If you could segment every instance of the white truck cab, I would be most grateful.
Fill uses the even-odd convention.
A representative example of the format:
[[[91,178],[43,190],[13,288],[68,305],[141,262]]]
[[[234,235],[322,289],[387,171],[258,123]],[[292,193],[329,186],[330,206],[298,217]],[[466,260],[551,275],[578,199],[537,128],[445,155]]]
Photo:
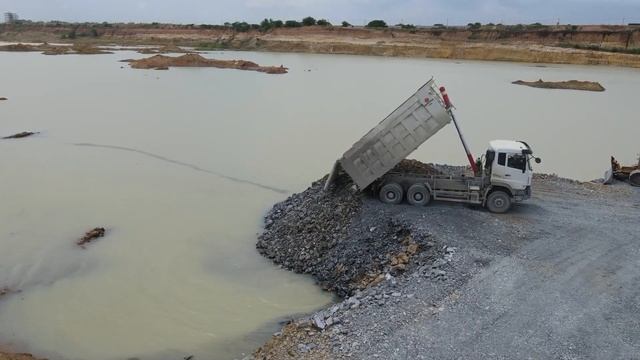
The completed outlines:
[[[522,141],[504,140],[494,140],[489,143],[489,147],[485,156],[485,174],[490,176],[490,184],[493,189],[502,188],[517,202],[527,199],[531,196],[531,185],[533,173],[530,160],[533,159],[532,150],[528,144]],[[535,162],[540,162],[537,158]]]

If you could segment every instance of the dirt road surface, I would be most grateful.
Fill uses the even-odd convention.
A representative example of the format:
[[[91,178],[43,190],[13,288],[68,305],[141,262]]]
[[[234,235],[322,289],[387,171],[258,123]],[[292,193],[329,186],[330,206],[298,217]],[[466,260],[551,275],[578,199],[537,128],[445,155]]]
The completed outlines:
[[[640,228],[638,224],[640,205],[640,190],[621,183],[610,187],[594,184],[585,184],[544,176],[536,179],[533,199],[504,215],[495,215],[484,210],[448,203],[433,203],[426,208],[418,208],[407,205],[386,206],[373,198],[363,198],[362,215],[375,214],[414,226],[414,231],[428,233],[445,255],[438,263],[410,265],[406,273],[359,292],[328,310],[335,325],[329,326],[317,335],[295,338],[295,344],[280,341],[288,350],[289,358],[312,359],[337,358],[362,359],[542,359],[640,359]],[[272,348],[271,354],[257,353],[259,358],[278,358]]]

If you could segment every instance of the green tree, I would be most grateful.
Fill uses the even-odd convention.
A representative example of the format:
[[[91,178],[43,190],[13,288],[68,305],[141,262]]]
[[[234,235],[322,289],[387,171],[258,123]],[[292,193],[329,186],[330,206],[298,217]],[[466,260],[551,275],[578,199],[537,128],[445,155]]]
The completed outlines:
[[[477,30],[481,28],[482,26],[482,24],[478,22],[474,23],[470,23],[467,25],[468,29],[473,30]]]
[[[328,21],[325,19],[321,19],[317,21],[316,24],[322,26],[332,26],[332,24]]]
[[[261,30],[266,31],[272,28],[273,27],[273,23],[272,19],[267,19],[265,18],[260,24],[260,26]]]
[[[305,26],[311,26],[316,25],[316,20],[312,17],[308,16],[310,17],[305,17],[302,21],[302,25]]]
[[[342,22],[342,27],[352,27],[352,26],[349,22],[345,21]]]
[[[231,24],[231,26],[234,31],[241,32],[247,32],[251,27],[248,23],[244,22],[235,22]]]
[[[371,20],[366,26],[366,27],[373,28],[384,28],[388,27],[385,21],[381,20]]]
[[[303,25],[299,22],[294,20],[288,20],[284,22],[284,27],[293,28],[297,27],[301,27]]]

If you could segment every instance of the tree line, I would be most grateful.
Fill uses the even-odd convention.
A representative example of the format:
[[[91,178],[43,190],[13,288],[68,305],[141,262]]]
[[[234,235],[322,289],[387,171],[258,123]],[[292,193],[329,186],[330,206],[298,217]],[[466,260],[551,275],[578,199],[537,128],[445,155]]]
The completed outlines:
[[[308,16],[299,21],[295,20],[274,20],[270,18],[269,19],[265,18],[260,24],[250,24],[246,22],[241,22],[225,23],[224,27],[230,27],[234,30],[240,32],[245,32],[251,30],[257,30],[266,31],[277,28],[296,28],[308,26],[323,26],[330,27],[334,25],[325,19],[320,19],[316,20],[314,17]],[[372,20],[365,26],[372,28],[384,28],[389,27],[384,20]],[[353,25],[346,21],[342,21],[340,25],[342,27],[352,27]],[[408,25],[414,28],[416,26]]]

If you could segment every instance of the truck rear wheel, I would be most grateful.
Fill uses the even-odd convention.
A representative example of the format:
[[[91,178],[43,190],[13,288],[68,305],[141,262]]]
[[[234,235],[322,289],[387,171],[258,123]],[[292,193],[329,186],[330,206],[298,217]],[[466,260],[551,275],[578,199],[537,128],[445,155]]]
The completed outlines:
[[[431,200],[430,193],[426,186],[419,184],[414,184],[409,187],[407,194],[407,202],[412,205],[417,206],[423,206],[428,204]]]
[[[396,183],[386,183],[381,189],[379,193],[379,198],[383,203],[394,204],[398,204],[402,202],[403,196],[403,190],[402,186]]]
[[[486,206],[490,212],[495,213],[505,213],[510,209],[511,205],[511,197],[505,192],[501,190],[497,190],[488,195]]]

